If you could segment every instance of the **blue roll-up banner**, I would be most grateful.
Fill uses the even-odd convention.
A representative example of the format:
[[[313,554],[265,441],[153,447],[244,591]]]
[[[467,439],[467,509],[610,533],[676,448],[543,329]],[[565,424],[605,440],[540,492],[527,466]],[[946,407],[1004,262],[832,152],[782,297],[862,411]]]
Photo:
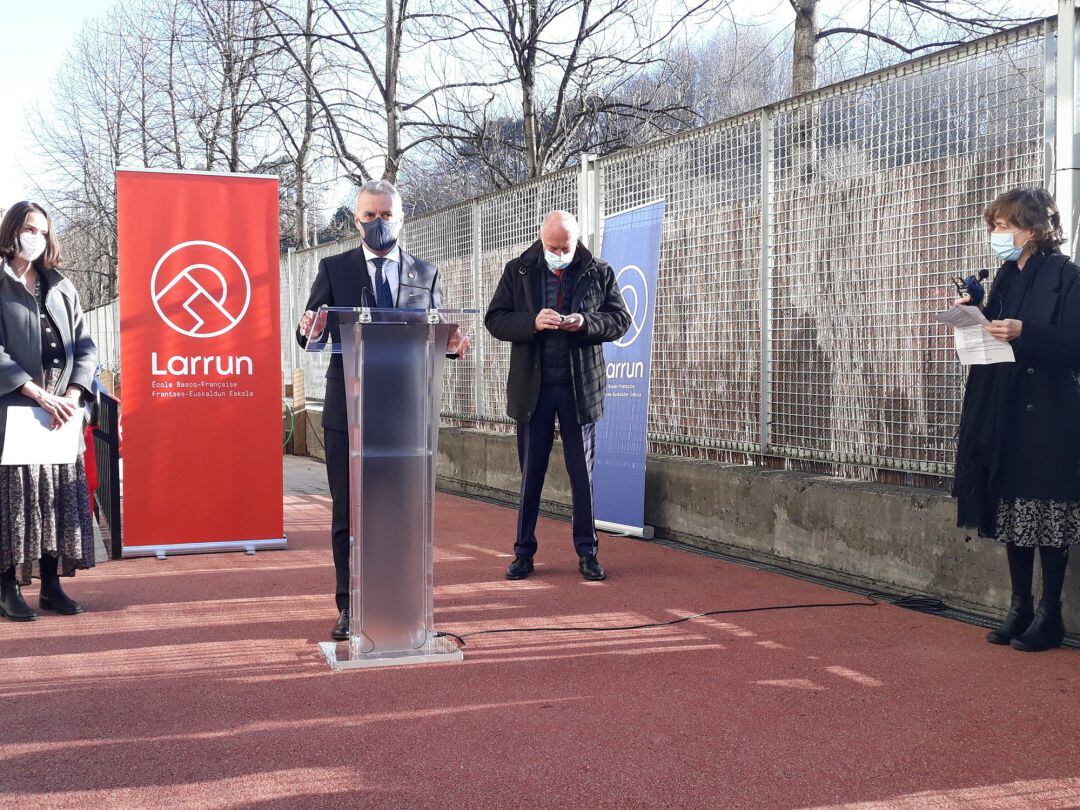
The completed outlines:
[[[652,529],[644,525],[645,479],[648,405],[655,296],[664,215],[666,203],[661,201],[605,217],[601,256],[614,270],[618,286],[632,317],[632,325],[622,339],[604,346],[607,380],[604,418],[597,424],[597,444],[594,473],[595,517],[599,528],[651,537]]]

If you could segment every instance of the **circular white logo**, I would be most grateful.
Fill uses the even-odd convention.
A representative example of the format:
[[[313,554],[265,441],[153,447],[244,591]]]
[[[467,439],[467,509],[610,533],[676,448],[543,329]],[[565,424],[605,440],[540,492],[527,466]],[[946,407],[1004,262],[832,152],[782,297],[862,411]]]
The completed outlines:
[[[630,313],[632,321],[630,329],[620,339],[615,341],[614,345],[621,348],[629,347],[640,337],[646,325],[647,314],[649,310],[649,290],[646,278],[642,270],[635,265],[630,264],[622,268],[616,275],[616,282],[625,303]]]
[[[249,275],[238,257],[225,247],[210,241],[188,241],[176,245],[164,253],[155,266],[150,282],[152,299],[155,309],[164,322],[175,331],[194,338],[212,338],[228,332],[242,320],[250,304],[251,290]]]

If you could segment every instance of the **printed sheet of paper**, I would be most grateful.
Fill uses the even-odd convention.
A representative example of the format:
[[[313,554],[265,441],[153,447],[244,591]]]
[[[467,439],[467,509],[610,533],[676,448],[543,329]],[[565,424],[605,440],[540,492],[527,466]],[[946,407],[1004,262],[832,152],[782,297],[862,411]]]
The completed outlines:
[[[0,466],[40,464],[47,465],[75,463],[82,445],[83,427],[83,415],[81,408],[73,418],[55,430],[51,428],[51,418],[42,408],[19,406],[7,407],[7,416],[3,451]]]
[[[962,365],[979,365],[1006,362],[1015,362],[1015,357],[1012,347],[1008,342],[999,340],[987,333],[983,327],[990,322],[976,306],[960,305],[935,315],[935,321],[954,328],[954,339],[958,357]]]

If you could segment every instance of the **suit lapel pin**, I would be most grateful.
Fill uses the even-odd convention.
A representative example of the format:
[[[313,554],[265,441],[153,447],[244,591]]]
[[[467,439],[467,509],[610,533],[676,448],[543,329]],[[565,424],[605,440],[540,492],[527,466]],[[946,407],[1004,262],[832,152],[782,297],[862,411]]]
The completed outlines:
[[[408,277],[410,280],[415,279],[415,272],[409,272],[408,275]]]

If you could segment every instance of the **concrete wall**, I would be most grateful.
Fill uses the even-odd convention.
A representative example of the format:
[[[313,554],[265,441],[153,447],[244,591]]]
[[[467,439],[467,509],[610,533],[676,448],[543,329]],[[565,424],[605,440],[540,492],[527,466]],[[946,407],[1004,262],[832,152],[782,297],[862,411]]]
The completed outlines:
[[[947,494],[920,489],[841,480],[825,476],[655,456],[648,457],[645,517],[661,537],[843,582],[940,598],[951,606],[986,615],[999,616],[1008,605],[1010,591],[1003,545],[955,528],[955,504]],[[439,488],[516,504],[519,480],[513,436],[446,428],[440,433]],[[557,446],[545,488],[545,507],[556,514],[569,515],[570,486]],[[1065,614],[1072,630],[1080,630],[1080,576],[1075,563],[1066,584]]]
[[[946,494],[920,489],[841,480],[825,476],[655,456],[649,456],[646,486],[646,521],[656,529],[657,536],[838,581],[940,598],[951,606],[994,617],[1004,612],[1009,600],[1009,583],[1003,545],[955,529],[955,503]],[[445,427],[440,434],[437,483],[443,491],[488,498],[511,505],[517,503],[519,480],[514,436]],[[544,494],[544,509],[558,515],[569,515],[569,484],[558,445],[552,459]],[[1065,611],[1071,629],[1080,631],[1080,575],[1074,562],[1066,584]],[[322,457],[319,411],[309,411],[308,448],[311,455]]]

